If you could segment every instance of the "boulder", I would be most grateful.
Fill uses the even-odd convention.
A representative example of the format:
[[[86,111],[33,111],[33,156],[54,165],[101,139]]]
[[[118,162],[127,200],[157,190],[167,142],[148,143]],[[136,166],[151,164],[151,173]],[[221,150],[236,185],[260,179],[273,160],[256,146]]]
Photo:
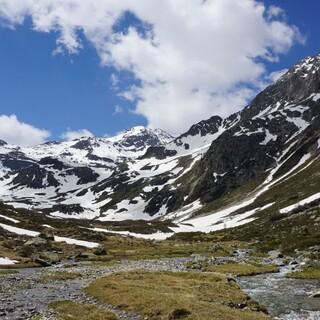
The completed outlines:
[[[107,253],[107,252],[104,246],[100,245],[94,250],[94,254],[99,256],[102,255],[106,255]]]
[[[50,266],[59,262],[60,262],[60,258],[58,254],[51,252],[42,252],[38,257],[33,260],[43,266]]]
[[[278,250],[273,250],[268,252],[268,257],[271,259],[283,258],[283,254]]]
[[[39,236],[39,237],[50,241],[54,241],[54,235],[52,231],[50,230],[45,230],[41,232]]]
[[[45,239],[41,237],[37,237],[33,238],[25,242],[25,246],[43,246],[48,244],[48,243],[47,239]]]

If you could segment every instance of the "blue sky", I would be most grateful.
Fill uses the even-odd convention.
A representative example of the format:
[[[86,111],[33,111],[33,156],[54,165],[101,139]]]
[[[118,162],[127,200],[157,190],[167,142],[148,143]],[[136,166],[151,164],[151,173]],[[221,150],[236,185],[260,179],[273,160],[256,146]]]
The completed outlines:
[[[111,54],[106,54],[101,48],[101,39],[97,40],[91,33],[89,37],[81,31],[77,35],[82,47],[74,49],[67,43],[60,44],[63,53],[54,54],[61,29],[67,24],[61,21],[62,27],[52,26],[47,30],[41,24],[34,32],[35,22],[31,7],[27,13],[17,12],[23,16],[23,22],[13,21],[13,16],[6,15],[0,28],[0,115],[16,115],[19,121],[29,124],[33,127],[50,131],[50,135],[44,139],[60,139],[62,133],[71,130],[86,129],[98,136],[112,135],[122,130],[138,125],[162,126],[169,131],[179,133],[195,121],[216,113],[224,115],[236,110],[241,106],[229,107],[233,104],[244,103],[252,93],[247,93],[247,88],[251,88],[257,79],[265,78],[271,72],[287,68],[307,55],[316,55],[319,51],[319,39],[320,21],[318,17],[320,10],[320,3],[314,0],[298,1],[285,0],[279,1],[265,0],[266,9],[272,5],[281,7],[284,11],[277,19],[289,26],[295,25],[300,30],[300,38],[305,38],[305,43],[292,35],[290,47],[277,54],[278,62],[269,62],[263,58],[263,64],[266,69],[263,74],[239,75],[239,79],[228,79],[213,77],[209,74],[195,83],[184,83],[182,70],[172,75],[170,68],[163,70],[165,81],[172,82],[178,77],[180,81],[167,88],[162,88],[162,80],[152,78],[152,65],[157,65],[158,60],[152,61],[146,52],[150,47],[135,47],[135,42],[123,41],[127,46],[114,46]],[[146,39],[152,31],[152,22],[156,26],[154,39],[166,41],[165,32],[171,32],[164,29],[163,25],[150,14],[150,25],[143,23],[133,15],[127,14],[112,25],[112,34],[129,34],[128,27],[134,26],[140,42]],[[189,97],[183,95],[192,84],[199,92],[214,89],[206,87],[205,80],[213,82],[213,88],[219,88],[221,82],[226,81],[216,93],[217,99],[208,102],[205,96],[193,97],[192,104],[188,105]],[[139,86],[143,82],[143,91],[136,96],[131,101],[119,96],[134,84]],[[7,2],[16,3],[12,10],[19,10],[22,2],[18,0],[0,0],[0,10]],[[162,93],[181,88],[182,95],[165,97]],[[138,7],[136,13],[144,12],[143,18],[148,21],[148,11]],[[114,74],[120,79],[116,89],[112,80]],[[137,107],[137,99],[146,99],[146,103]],[[150,64],[149,70],[141,67],[145,57],[146,65]],[[164,8],[158,15],[172,14]],[[95,30],[104,30],[103,23],[97,25]],[[197,107],[197,99],[204,104],[203,108]],[[203,37],[203,43],[216,40]],[[242,97],[235,96],[238,87]],[[0,139],[7,135],[0,130]],[[94,19],[94,13],[90,14],[87,19]],[[155,92],[157,84],[162,89]],[[133,31],[131,41],[137,35]],[[109,59],[107,63],[103,60],[105,56]],[[162,74],[161,65],[157,73]],[[172,24],[172,32],[176,29]],[[199,37],[203,36],[199,29]],[[183,48],[183,42],[178,49]],[[126,49],[131,55],[126,55]],[[185,65],[187,71],[190,65]],[[172,111],[176,106],[177,112]],[[190,35],[191,46],[193,40]],[[193,55],[200,54],[201,50]],[[244,13],[239,11],[239,16]]]
[[[317,12],[320,12],[320,2],[312,0],[299,1],[285,0],[279,0],[277,1],[271,0],[262,1],[267,5],[277,5],[285,10],[289,22],[297,26],[306,38],[306,41],[304,45],[296,45],[285,55],[281,59],[278,64],[273,64],[269,66],[270,70],[274,70],[278,68],[288,68],[305,57],[311,55],[317,55],[320,51],[320,44],[318,34],[320,30],[320,21]]]
[[[0,87],[1,113],[8,114],[16,114],[20,120],[32,124],[37,127],[50,129],[54,138],[58,139],[60,134],[68,128],[75,130],[85,128],[100,136],[107,134],[113,134],[127,128],[138,125],[147,125],[145,118],[128,111],[132,108],[126,100],[117,96],[112,88],[110,77],[114,69],[110,67],[101,67],[96,51],[93,46],[83,39],[85,48],[78,54],[64,54],[56,55],[52,54],[56,46],[56,36],[52,34],[38,33],[23,25],[13,30],[6,28],[0,28],[0,70]],[[126,109],[126,112],[115,114],[116,105]]]

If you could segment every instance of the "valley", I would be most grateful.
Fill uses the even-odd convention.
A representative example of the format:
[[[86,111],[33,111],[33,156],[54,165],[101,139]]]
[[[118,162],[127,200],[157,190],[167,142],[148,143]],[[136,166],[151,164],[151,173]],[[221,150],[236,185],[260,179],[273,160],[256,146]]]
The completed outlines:
[[[130,320],[147,319],[171,320],[178,319],[319,319],[320,217],[320,55],[305,58],[253,99],[252,103],[240,111],[225,118],[214,116],[193,125],[187,132],[175,137],[159,129],[135,127],[112,137],[83,137],[68,141],[55,141],[30,147],[20,147],[0,141],[0,305],[0,316],[4,319],[61,320],[126,319]]]

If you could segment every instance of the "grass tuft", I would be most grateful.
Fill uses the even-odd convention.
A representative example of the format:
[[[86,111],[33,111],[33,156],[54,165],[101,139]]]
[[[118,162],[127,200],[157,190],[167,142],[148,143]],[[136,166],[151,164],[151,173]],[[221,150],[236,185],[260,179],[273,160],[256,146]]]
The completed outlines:
[[[227,264],[215,265],[211,265],[206,268],[206,271],[211,272],[215,272],[227,274],[232,274],[236,276],[252,276],[260,274],[270,273],[274,273],[279,271],[279,267],[272,265],[255,265],[243,263],[225,263]]]
[[[118,318],[112,313],[101,309],[96,306],[89,305],[70,301],[56,301],[58,302],[53,302],[48,306],[54,310],[57,315],[59,320],[117,320]]]
[[[289,278],[302,279],[319,279],[320,281],[320,264],[316,264],[314,265],[309,265],[305,267],[301,270],[296,272],[294,272],[287,274],[288,279]]]

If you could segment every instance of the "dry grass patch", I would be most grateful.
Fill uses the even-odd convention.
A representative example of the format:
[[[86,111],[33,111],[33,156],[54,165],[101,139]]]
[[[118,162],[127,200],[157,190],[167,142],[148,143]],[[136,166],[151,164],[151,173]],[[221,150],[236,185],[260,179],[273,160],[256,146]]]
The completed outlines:
[[[51,308],[55,311],[57,315],[59,320],[117,320],[118,318],[112,313],[94,306],[68,301],[57,301],[59,302],[54,302],[50,304],[50,308]]]
[[[215,272],[228,274],[232,274],[236,276],[250,276],[267,273],[272,273],[280,271],[278,270],[280,269],[276,266],[272,265],[258,265],[234,263],[226,263],[228,264],[215,265],[211,265],[206,268],[206,271],[211,272]]]
[[[206,236],[207,238],[203,237],[203,242],[191,236],[188,240],[186,235],[182,241],[176,240],[159,241],[159,242],[135,238],[114,236],[108,236],[103,243],[103,244],[109,254],[102,259],[117,260],[127,259],[132,260],[159,259],[161,258],[180,257],[187,257],[193,254],[198,254],[206,256],[228,256],[237,248],[244,244],[234,241],[219,243],[219,251],[217,248],[217,242],[213,241],[213,237]],[[96,257],[95,260],[99,260]]]
[[[320,281],[320,264],[318,265],[311,265],[304,267],[302,270],[295,272],[290,273],[286,276],[290,278],[301,279],[319,279]]]
[[[136,271],[134,272],[120,273],[114,274],[104,278],[99,279],[94,282],[86,289],[86,293],[96,298],[103,303],[106,303],[117,306],[130,312],[137,313],[150,320],[172,320],[176,319],[201,320],[237,320],[241,319],[252,320],[270,319],[265,313],[260,312],[261,308],[244,293],[235,282],[229,282],[225,276],[221,274],[205,273],[193,273],[181,272],[177,273],[167,272],[152,272]]]

